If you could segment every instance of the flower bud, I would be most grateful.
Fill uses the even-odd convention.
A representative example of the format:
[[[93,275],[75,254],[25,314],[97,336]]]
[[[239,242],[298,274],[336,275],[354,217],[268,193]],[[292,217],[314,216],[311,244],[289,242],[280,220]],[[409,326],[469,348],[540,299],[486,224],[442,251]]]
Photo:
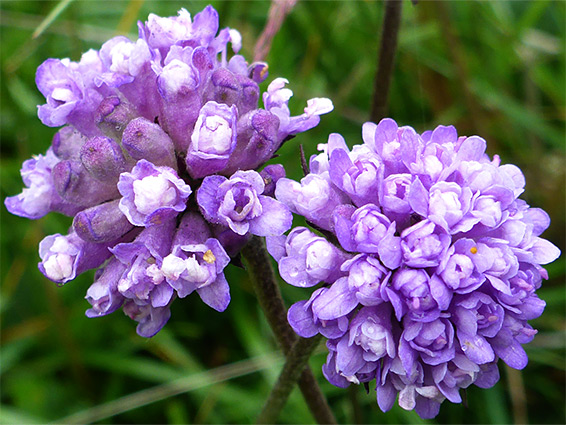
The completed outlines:
[[[209,54],[207,49],[203,47],[197,47],[193,52],[192,58],[192,62],[193,66],[197,69],[202,81],[202,76],[206,75],[209,71],[213,69],[214,65]]]
[[[277,131],[279,127],[279,119],[273,114],[262,109],[258,109],[251,112],[242,117],[238,122],[238,138],[237,145],[223,174],[228,175],[239,169],[254,169],[270,159],[275,151],[278,147]]]
[[[92,177],[102,182],[115,183],[119,177],[120,173],[127,171],[126,162],[120,147],[114,140],[106,137],[95,137],[88,140],[81,149],[80,154],[80,159],[84,167]]]
[[[253,62],[248,68],[249,77],[253,79],[258,84],[262,82],[267,78],[269,74],[268,69],[268,64],[265,62]]]
[[[236,76],[241,87],[242,94],[241,95],[237,105],[239,113],[242,115],[252,110],[257,108],[259,97],[259,87],[256,82],[253,81],[248,78],[241,75]]]
[[[120,100],[119,96],[109,96],[101,102],[95,114],[95,121],[100,130],[109,137],[119,140],[120,139],[125,128],[130,121],[138,115],[132,106],[129,104]]]
[[[66,160],[58,162],[53,168],[52,175],[54,186],[61,197],[66,201],[74,204],[78,207],[86,208],[114,198],[118,196],[117,186],[104,184],[94,179],[79,162]]]
[[[274,197],[275,190],[277,181],[281,178],[285,177],[286,175],[283,165],[279,164],[272,164],[265,167],[260,173],[264,181],[265,187],[264,191],[264,195]]]
[[[104,268],[99,270],[95,276],[95,282],[88,288],[86,298],[92,307],[86,311],[86,316],[90,318],[103,316],[111,313],[118,309],[124,302],[124,297],[117,291],[117,285],[126,268],[119,260],[112,258]]]
[[[42,261],[38,265],[39,269],[46,277],[55,282],[63,284],[73,279],[86,270],[100,266],[105,260],[111,256],[111,252],[108,249],[109,244],[93,244],[85,241],[80,238],[73,232],[64,236],[59,234],[49,235],[42,240],[39,245],[39,253]]]
[[[229,106],[233,105],[239,100],[241,92],[240,91],[240,85],[235,75],[225,68],[219,68],[212,73],[211,80],[212,86],[210,87],[211,93],[209,94],[210,100],[213,100],[219,103],[223,103]]]
[[[133,226],[119,208],[119,199],[108,202],[83,210],[76,215],[73,221],[73,227],[77,235],[83,240],[95,243],[108,242],[119,238],[133,228]]]
[[[173,143],[170,137],[162,130],[160,126],[151,122],[144,118],[140,117],[133,120],[129,123],[124,131],[122,138],[122,145],[129,155],[136,160],[145,159],[157,166],[168,166],[175,169],[177,168]]]

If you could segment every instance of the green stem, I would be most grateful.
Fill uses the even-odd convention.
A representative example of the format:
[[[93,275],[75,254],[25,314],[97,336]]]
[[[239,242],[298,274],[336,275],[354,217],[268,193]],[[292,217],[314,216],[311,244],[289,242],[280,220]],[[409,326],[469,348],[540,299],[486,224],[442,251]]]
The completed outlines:
[[[242,250],[242,254],[247,263],[247,267],[260,305],[277,340],[283,352],[287,356],[293,344],[298,338],[288,323],[286,310],[268,254],[261,238],[254,236]],[[336,424],[336,420],[310,368],[306,366],[299,379],[299,386],[305,400],[315,420],[320,424]]]
[[[314,337],[307,339],[303,338],[299,338],[292,347],[287,356],[286,361],[277,381],[264,405],[262,410],[256,421],[259,424],[266,424],[275,423],[281,411],[285,405],[291,392],[301,375],[312,353],[318,345],[322,337],[320,334]]]

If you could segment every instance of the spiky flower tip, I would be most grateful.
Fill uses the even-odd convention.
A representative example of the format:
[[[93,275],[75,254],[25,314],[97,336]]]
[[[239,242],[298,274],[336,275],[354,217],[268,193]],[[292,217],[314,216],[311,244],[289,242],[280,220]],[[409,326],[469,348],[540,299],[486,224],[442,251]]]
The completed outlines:
[[[169,319],[172,300],[196,292],[210,307],[223,312],[231,299],[223,270],[251,235],[281,235],[291,227],[292,215],[286,206],[273,198],[274,182],[285,174],[282,166],[269,166],[262,172],[255,171],[270,159],[287,138],[317,126],[321,115],[332,110],[330,99],[312,98],[301,116],[291,116],[287,103],[292,95],[283,78],[274,79],[263,94],[263,108],[259,108],[260,85],[267,77],[267,64],[260,62],[250,64],[238,53],[242,38],[235,29],[219,29],[218,14],[210,5],[193,18],[182,8],[176,17],[161,17],[150,14],[146,23],[138,22],[139,37],[135,42],[120,36],[105,42],[99,51],[89,50],[78,61],[48,59],[37,69],[36,82],[47,103],[38,107],[38,116],[46,126],[61,127],[45,155],[38,155],[24,162],[21,172],[26,188],[18,195],[5,199],[6,208],[13,214],[37,220],[52,210],[75,218],[68,234],[47,236],[40,244],[40,270],[50,279],[62,285],[88,269],[100,267],[87,294],[89,318],[106,315],[120,308],[139,323],[137,332],[146,338],[156,334]]]
[[[548,273],[540,266],[555,260],[560,254],[558,248],[540,236],[551,221],[543,210],[531,207],[518,197],[524,191],[525,179],[517,166],[501,164],[498,155],[491,159],[485,153],[486,141],[478,136],[459,137],[454,127],[441,126],[419,135],[411,127],[399,127],[392,119],[384,119],[378,125],[367,122],[362,128],[363,142],[350,151],[339,134],[332,134],[326,144],[320,146],[322,153],[310,159],[310,173],[299,182],[284,178],[278,180],[275,192],[276,198],[313,225],[319,235],[304,227],[294,228],[288,235],[267,237],[268,250],[278,262],[280,274],[287,283],[301,287],[313,287],[322,282],[307,301],[300,301],[289,308],[288,319],[295,331],[305,338],[319,333],[326,337],[329,354],[323,369],[325,377],[338,387],[375,381],[378,404],[383,411],[390,410],[397,396],[401,408],[416,411],[423,419],[437,416],[442,401],[461,402],[459,390],[473,384],[486,389],[499,380],[497,362],[499,358],[512,368],[523,369],[529,361],[522,345],[531,341],[537,332],[526,322],[541,315],[545,304],[535,293]]]

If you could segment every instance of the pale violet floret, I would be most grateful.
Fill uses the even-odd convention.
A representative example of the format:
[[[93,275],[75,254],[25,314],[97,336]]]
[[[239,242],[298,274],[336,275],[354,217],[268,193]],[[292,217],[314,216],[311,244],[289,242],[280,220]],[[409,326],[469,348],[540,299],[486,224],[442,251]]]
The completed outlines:
[[[366,145],[357,146],[350,152],[345,143],[344,139],[339,134],[333,134],[329,136],[328,148],[330,177],[333,183],[344,192],[348,194],[357,206],[361,206],[370,203],[377,203],[379,194],[383,171],[383,165],[378,155],[373,152]]]
[[[311,173],[302,179],[300,183],[286,178],[283,178],[278,181],[275,193],[277,199],[285,204],[294,212],[304,216],[312,223],[324,229],[330,229],[333,227],[332,220],[332,213],[335,207],[345,202],[345,196],[330,181],[328,173],[316,174]]]
[[[98,267],[111,255],[107,247],[116,241],[105,244],[87,242],[82,239],[74,232],[71,232],[67,235],[56,234],[45,237],[39,244],[39,254],[42,261],[38,265],[40,270],[46,277],[55,282],[63,284],[75,278],[76,276],[89,269]]]
[[[277,78],[269,85],[267,90],[263,95],[263,102],[266,109],[276,115],[280,119],[279,138],[281,139],[299,132],[305,131],[316,126],[320,120],[320,115],[325,114],[333,110],[333,104],[328,98],[314,98],[309,101],[302,115],[294,117],[290,116],[290,111],[288,107],[288,101],[293,95],[293,91],[284,87],[289,81],[283,78]]]
[[[172,97],[180,93],[184,90],[194,89],[198,86],[199,78],[196,70],[190,65],[178,59],[173,59],[162,68],[158,76],[158,86],[162,95],[166,97]]]
[[[193,212],[189,212],[183,216],[173,240],[171,251],[163,260],[160,266],[159,277],[166,280],[181,299],[196,291],[204,303],[219,311],[225,311],[230,301],[230,295],[228,283],[224,275],[224,269],[231,260],[219,239],[211,238],[211,230],[201,215]]]
[[[133,301],[139,305],[150,305],[155,308],[166,307],[172,299],[174,292],[172,287],[160,277],[156,270],[161,264],[164,258],[170,251],[176,224],[174,219],[168,219],[160,226],[152,226],[144,228],[133,241],[117,244],[110,250],[115,257],[127,267],[117,282],[117,291],[125,298]]]
[[[55,238],[51,247],[52,254],[43,262],[43,264],[46,276],[52,280],[62,282],[71,279],[74,272],[73,268],[74,262],[74,258],[79,254],[79,249],[68,242],[63,236],[60,236]]]
[[[159,47],[166,47],[178,41],[189,38],[192,30],[192,22],[190,13],[186,9],[182,8],[178,13],[178,17],[161,17],[152,13],[148,14],[148,20],[146,24],[146,27],[149,33],[148,41],[152,46]]]
[[[97,85],[107,84],[111,86],[118,86],[132,82],[134,78],[141,74],[145,66],[149,64],[154,55],[150,50],[146,42],[140,39],[134,42],[123,36],[118,36],[106,42],[101,48],[100,56],[103,63],[108,67],[108,71],[100,75],[96,80]]]
[[[13,214],[32,219],[37,219],[54,210],[63,212],[65,207],[62,200],[55,189],[51,174],[52,168],[60,161],[50,148],[45,155],[37,155],[30,159],[25,161],[22,166],[21,173],[24,183],[27,187],[20,194],[6,198],[5,202],[8,210]]]
[[[165,258],[161,270],[166,280],[175,289],[178,296],[184,298],[195,290],[204,302],[218,311],[224,311],[230,302],[229,288],[223,272],[230,259],[218,240],[211,238],[200,244],[182,245],[175,247],[172,253]]]
[[[283,279],[290,284],[301,287],[311,287],[322,281],[333,282],[344,273],[340,269],[342,264],[348,257],[325,239],[302,227],[294,228],[288,236],[271,236],[267,238],[267,249],[279,264],[279,271]]]
[[[213,101],[208,101],[201,109],[192,134],[186,161],[189,173],[195,178],[201,178],[214,172],[221,171],[228,163],[230,156],[236,147],[237,139],[237,122],[238,116],[237,109],[234,105],[230,107]]]
[[[123,173],[120,177],[117,187],[123,197],[120,201],[120,209],[132,224],[139,226],[149,226],[153,224],[157,224],[164,219],[172,217],[183,211],[186,207],[186,200],[192,192],[190,186],[177,176],[175,170],[168,167],[157,167],[143,159],[136,164],[131,173]]]
[[[292,215],[288,208],[282,203],[270,197],[263,195],[265,185],[260,174],[254,171],[238,171],[228,179],[221,176],[206,176],[197,194],[197,201],[204,216],[208,221],[229,227],[236,234],[243,235],[249,232],[261,236],[277,236],[282,234],[291,227]]]

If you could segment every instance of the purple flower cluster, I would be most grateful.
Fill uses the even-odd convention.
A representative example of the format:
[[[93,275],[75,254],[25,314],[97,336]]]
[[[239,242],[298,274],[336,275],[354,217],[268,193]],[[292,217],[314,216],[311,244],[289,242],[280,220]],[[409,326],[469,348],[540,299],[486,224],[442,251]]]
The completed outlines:
[[[461,402],[459,390],[473,384],[486,389],[499,381],[498,358],[515,369],[525,368],[528,360],[522,345],[532,340],[536,331],[526,322],[541,315],[545,304],[535,293],[548,273],[540,266],[554,261],[560,254],[558,248],[540,236],[549,224],[549,216],[540,209],[530,207],[518,197],[523,191],[525,180],[520,170],[512,165],[502,165],[498,156],[491,159],[485,153],[486,143],[481,137],[458,137],[454,127],[441,126],[418,135],[411,127],[399,127],[392,119],[384,119],[378,125],[368,122],[362,127],[363,143],[349,150],[340,134],[332,134],[320,153],[310,159],[310,173],[298,182],[283,177],[277,182],[275,196],[295,213],[302,215],[324,236],[318,235],[303,227],[293,229],[288,236],[268,236],[268,250],[278,262],[281,276],[291,285],[309,288],[323,282],[307,301],[300,301],[289,308],[288,319],[295,331],[305,338],[319,333],[326,337],[329,354],[322,371],[330,383],[340,387],[376,380],[377,402],[383,411],[390,410],[397,396],[401,408],[416,410],[423,419],[436,416],[442,401]]]
[[[89,50],[78,61],[48,59],[37,69],[36,82],[47,103],[38,107],[38,116],[46,126],[60,127],[45,155],[39,155],[25,162],[21,171],[26,188],[19,194],[4,201],[10,213],[35,220],[54,210],[74,218],[69,234],[47,236],[40,244],[40,270],[50,279],[63,285],[87,269],[99,268],[86,297],[92,306],[87,312],[88,317],[104,316],[122,307],[125,313],[138,322],[137,333],[148,338],[160,330],[169,318],[171,301],[196,292],[205,303],[219,311],[225,310],[231,298],[223,270],[251,235],[281,235],[291,227],[292,215],[288,208],[273,197],[275,182],[286,174],[282,166],[270,165],[260,172],[254,171],[268,161],[287,138],[317,126],[321,115],[333,110],[331,101],[323,98],[310,99],[302,115],[292,117],[287,104],[292,95],[283,78],[274,79],[263,94],[263,108],[259,108],[260,85],[267,77],[267,64],[260,62],[250,64],[238,53],[242,38],[235,29],[219,29],[218,13],[210,5],[192,18],[184,8],[176,16],[164,18],[151,14],[145,23],[139,22],[139,37],[135,42],[120,36],[105,42],[99,51]]]

